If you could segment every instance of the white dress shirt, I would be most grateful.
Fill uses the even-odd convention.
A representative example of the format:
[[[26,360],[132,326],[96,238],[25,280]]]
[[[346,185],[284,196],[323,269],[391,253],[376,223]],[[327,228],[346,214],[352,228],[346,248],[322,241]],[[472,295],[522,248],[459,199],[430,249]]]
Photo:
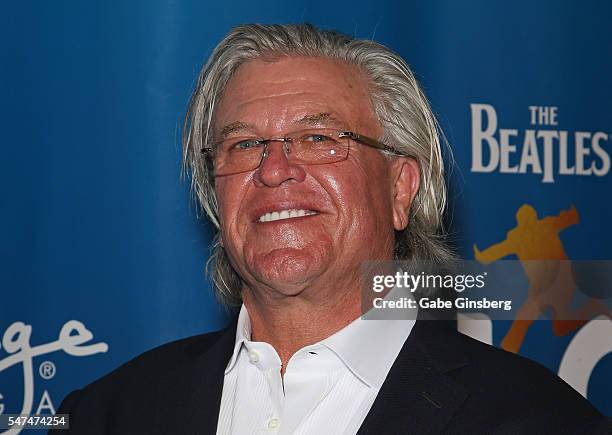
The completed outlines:
[[[251,341],[251,325],[247,309],[243,304],[239,314],[233,355],[226,368],[217,431],[217,435],[280,434],[284,435],[295,434],[355,434],[367,415],[389,371],[414,325],[415,320],[364,320],[360,317],[333,335],[315,344],[303,347],[289,359],[283,379],[281,375],[281,361],[275,349],[268,343]]]

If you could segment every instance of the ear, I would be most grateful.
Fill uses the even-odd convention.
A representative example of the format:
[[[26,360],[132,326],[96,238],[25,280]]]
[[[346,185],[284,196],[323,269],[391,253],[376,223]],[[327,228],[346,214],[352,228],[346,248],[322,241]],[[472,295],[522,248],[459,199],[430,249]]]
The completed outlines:
[[[392,200],[393,208],[393,222],[395,230],[400,231],[406,228],[409,222],[409,211],[419,189],[420,183],[420,168],[418,163],[414,158],[406,157],[396,157],[391,165],[392,182],[393,184],[392,188],[393,196]]]

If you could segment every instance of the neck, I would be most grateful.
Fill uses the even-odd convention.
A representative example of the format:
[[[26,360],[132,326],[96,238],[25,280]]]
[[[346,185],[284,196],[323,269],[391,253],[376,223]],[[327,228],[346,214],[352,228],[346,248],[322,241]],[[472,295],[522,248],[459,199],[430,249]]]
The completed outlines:
[[[265,297],[261,293],[245,288],[243,292],[243,301],[248,311],[251,322],[252,340],[266,342],[273,346],[281,359],[283,374],[290,357],[305,346],[311,345],[328,337],[349,324],[361,314],[361,303],[359,289],[355,287],[353,291],[344,292],[322,302],[320,298],[313,300],[301,295],[270,299]]]

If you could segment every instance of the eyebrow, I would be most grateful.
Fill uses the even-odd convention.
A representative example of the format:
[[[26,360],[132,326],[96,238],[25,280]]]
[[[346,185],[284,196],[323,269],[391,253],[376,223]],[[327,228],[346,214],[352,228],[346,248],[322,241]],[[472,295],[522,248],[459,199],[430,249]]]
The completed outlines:
[[[294,124],[310,126],[336,126],[340,127],[343,123],[329,113],[325,112],[314,114],[310,114],[306,115],[294,122]],[[239,121],[237,121],[226,125],[221,129],[220,134],[221,138],[223,139],[227,138],[230,134],[256,130],[254,125]]]
[[[300,125],[315,126],[321,125],[326,126],[342,126],[343,123],[329,113],[325,112],[316,114],[306,115],[295,122],[295,123]]]
[[[249,124],[242,122],[238,121],[226,125],[221,129],[220,134],[222,139],[224,139],[231,134],[244,131],[255,130],[255,125]]]

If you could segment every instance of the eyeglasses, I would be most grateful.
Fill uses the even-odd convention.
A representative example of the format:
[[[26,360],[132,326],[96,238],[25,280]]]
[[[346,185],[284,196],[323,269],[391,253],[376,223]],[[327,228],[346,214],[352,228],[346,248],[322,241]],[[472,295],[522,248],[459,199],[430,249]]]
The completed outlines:
[[[259,139],[251,137],[236,137],[228,138],[201,149],[211,164],[215,176],[225,176],[253,170],[260,166],[269,153],[268,146],[270,142],[281,142],[286,157],[290,163],[304,165],[319,165],[340,162],[348,157],[350,140],[381,150],[398,155],[404,155],[394,148],[372,138],[353,132],[317,128],[298,131],[281,138]]]

